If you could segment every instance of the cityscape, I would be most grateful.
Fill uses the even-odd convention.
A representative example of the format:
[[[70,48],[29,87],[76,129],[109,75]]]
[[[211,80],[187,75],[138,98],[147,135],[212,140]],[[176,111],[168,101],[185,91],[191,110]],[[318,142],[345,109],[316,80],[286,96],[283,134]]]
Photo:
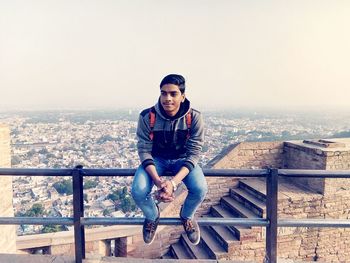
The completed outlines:
[[[135,134],[139,109],[127,109],[115,111],[96,111],[6,112],[0,112],[0,123],[8,124],[11,130],[12,168],[72,168],[79,164],[87,168],[136,168],[139,164],[136,147],[137,139]],[[205,131],[205,143],[199,165],[203,167],[227,146],[244,141],[281,141],[317,138],[350,137],[350,118],[346,114],[332,113],[322,114],[314,112],[284,112],[230,111],[204,111]],[[70,180],[53,177],[13,177],[13,194],[15,216],[51,216],[66,217],[72,216],[72,184]],[[134,203],[130,194],[131,177],[98,177],[85,179],[84,186],[84,202],[86,216],[132,217],[141,215]],[[22,226],[18,227],[18,235],[65,230],[64,226],[57,227],[51,226]]]

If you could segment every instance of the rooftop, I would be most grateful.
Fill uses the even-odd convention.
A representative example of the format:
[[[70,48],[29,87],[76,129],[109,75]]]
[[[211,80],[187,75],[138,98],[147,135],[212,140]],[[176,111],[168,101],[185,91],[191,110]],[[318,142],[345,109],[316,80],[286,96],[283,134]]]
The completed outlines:
[[[349,151],[350,149],[350,138],[334,138],[330,139],[326,139],[312,140],[292,141],[288,141],[288,143],[292,143],[300,146],[314,149],[318,149],[324,151]]]

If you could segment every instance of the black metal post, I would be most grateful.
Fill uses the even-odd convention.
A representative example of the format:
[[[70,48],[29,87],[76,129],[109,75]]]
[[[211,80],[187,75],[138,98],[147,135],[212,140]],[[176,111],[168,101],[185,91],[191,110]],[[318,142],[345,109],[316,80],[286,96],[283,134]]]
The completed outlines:
[[[278,194],[278,169],[270,169],[270,172],[266,179],[267,197],[267,219],[269,223],[266,229],[266,250],[265,263],[277,263],[277,230],[278,225],[277,218]]]
[[[72,173],[73,181],[73,205],[74,231],[75,253],[75,263],[82,263],[82,260],[85,259],[85,238],[84,225],[81,224],[81,219],[84,215],[83,191],[83,181],[82,166],[78,164],[75,168]]]

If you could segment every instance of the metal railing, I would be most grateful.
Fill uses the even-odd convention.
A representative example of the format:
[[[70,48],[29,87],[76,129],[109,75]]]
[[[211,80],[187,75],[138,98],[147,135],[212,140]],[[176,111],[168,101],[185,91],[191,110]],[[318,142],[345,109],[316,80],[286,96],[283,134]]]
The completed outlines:
[[[252,170],[236,169],[204,169],[204,173],[206,177],[266,177],[266,218],[200,218],[197,220],[199,225],[248,226],[257,226],[266,227],[266,250],[265,263],[277,263],[277,227],[350,227],[350,220],[304,219],[278,219],[277,215],[278,193],[278,176],[288,177],[331,178],[350,178],[350,171],[301,170],[273,169],[256,169]],[[115,218],[93,217],[84,217],[83,188],[83,177],[98,176],[133,176],[136,170],[134,169],[85,169],[81,166],[78,166],[73,169],[26,169],[0,168],[0,176],[63,176],[72,177],[73,185],[73,217],[58,218],[54,217],[37,218],[29,217],[0,217],[0,225],[18,225],[22,224],[39,225],[55,224],[66,225],[74,225],[75,259],[76,263],[81,263],[85,256],[85,236],[84,225],[143,225],[144,218]],[[182,221],[178,218],[160,218],[159,225],[180,225]]]

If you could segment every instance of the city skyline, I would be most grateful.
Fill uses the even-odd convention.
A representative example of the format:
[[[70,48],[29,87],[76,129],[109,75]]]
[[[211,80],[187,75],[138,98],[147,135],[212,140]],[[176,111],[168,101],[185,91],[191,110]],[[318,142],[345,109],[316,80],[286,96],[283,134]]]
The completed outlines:
[[[274,1],[222,1],[218,4],[211,1],[110,1],[99,2],[93,0],[84,2],[72,1],[47,2],[5,1],[0,2],[0,64],[1,110],[14,109],[30,110],[61,109],[107,109],[131,107],[144,108],[154,104],[159,94],[159,82],[165,74],[176,72],[184,75],[187,80],[187,94],[195,108],[258,108],[287,109],[291,108],[320,109],[328,108],[350,110],[348,100],[350,92],[347,86],[350,81],[348,70],[350,62],[350,35],[346,33],[350,20],[350,3],[342,1],[305,1],[282,2]]]

